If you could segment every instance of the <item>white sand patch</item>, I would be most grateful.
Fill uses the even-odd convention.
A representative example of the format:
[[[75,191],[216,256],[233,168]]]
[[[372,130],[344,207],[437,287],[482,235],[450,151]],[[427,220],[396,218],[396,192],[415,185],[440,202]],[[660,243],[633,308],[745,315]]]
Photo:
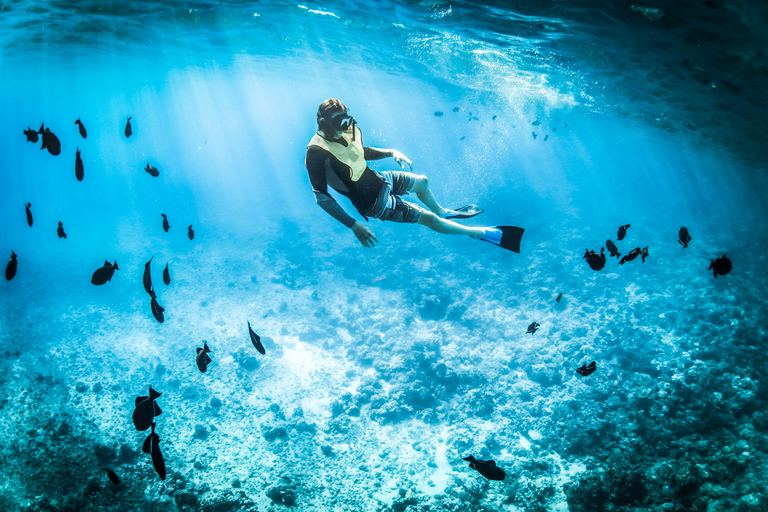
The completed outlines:
[[[585,465],[579,462],[568,464],[564,464],[558,453],[552,453],[546,457],[553,460],[559,469],[559,474],[553,479],[557,489],[556,497],[553,500],[548,509],[549,512],[570,512],[563,489],[564,485],[571,481],[577,475],[587,470]]]
[[[439,437],[435,440],[434,445],[435,451],[434,462],[437,466],[432,474],[427,481],[419,483],[418,489],[425,494],[434,495],[444,492],[447,485],[449,476],[452,471],[450,464],[447,457],[447,449],[444,440],[448,438],[450,432],[450,428],[443,428]]]

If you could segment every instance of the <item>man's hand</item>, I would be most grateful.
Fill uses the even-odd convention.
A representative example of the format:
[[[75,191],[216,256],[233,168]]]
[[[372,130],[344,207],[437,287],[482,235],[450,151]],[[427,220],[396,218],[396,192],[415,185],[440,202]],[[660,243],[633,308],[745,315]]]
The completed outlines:
[[[369,227],[360,223],[356,221],[351,227],[355,235],[362,244],[366,247],[373,247],[378,241],[372,231]]]
[[[410,170],[413,171],[413,165],[411,161],[403,154],[396,150],[392,150],[392,156],[397,163],[404,169],[404,164],[408,165]]]

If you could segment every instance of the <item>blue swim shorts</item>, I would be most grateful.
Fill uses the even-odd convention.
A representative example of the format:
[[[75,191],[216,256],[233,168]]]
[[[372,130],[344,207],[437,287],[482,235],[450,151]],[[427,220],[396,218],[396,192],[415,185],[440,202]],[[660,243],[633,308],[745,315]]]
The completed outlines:
[[[412,173],[400,171],[377,172],[386,182],[370,210],[363,214],[368,217],[377,218],[383,221],[390,221],[404,223],[416,223],[425,209],[413,203],[402,200],[400,196],[409,193],[415,184],[418,175]]]

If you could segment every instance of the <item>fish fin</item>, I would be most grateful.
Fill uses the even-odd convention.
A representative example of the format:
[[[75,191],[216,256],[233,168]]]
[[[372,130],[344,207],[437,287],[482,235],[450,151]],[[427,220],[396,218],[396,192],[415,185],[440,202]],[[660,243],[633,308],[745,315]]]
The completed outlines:
[[[150,385],[149,392],[149,398],[154,401],[162,395],[162,393],[155,390]]]
[[[150,397],[146,396],[140,396],[135,399],[135,406],[137,406],[142,402],[148,399]]]
[[[151,454],[151,440],[152,434],[150,434],[145,440],[142,446],[142,450],[144,453]]]
[[[204,350],[198,347],[196,349],[196,354],[198,355]]]
[[[466,461],[472,462],[472,463],[476,461],[477,460],[473,457],[475,456],[470,455],[470,456],[462,459]]]
[[[113,265],[112,265],[115,270],[120,270],[118,266],[116,259]]]
[[[205,355],[206,364],[210,364],[212,362],[211,358],[207,355]]]
[[[162,410],[161,410],[159,405],[155,402],[154,405],[155,406],[154,411],[154,415],[155,417],[160,415],[162,414]]]

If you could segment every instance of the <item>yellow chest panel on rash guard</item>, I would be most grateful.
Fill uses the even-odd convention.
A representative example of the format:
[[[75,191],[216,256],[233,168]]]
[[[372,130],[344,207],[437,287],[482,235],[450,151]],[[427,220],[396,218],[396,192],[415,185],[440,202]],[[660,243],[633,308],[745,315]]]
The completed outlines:
[[[342,138],[347,142],[347,146],[326,139],[317,134],[313,136],[307,147],[317,146],[331,153],[340,161],[350,167],[351,171],[351,178],[353,182],[357,182],[365,170],[367,166],[364,156],[364,151],[362,141],[361,131],[356,126],[347,130],[342,133]],[[352,140],[353,128],[355,131],[355,140]]]

